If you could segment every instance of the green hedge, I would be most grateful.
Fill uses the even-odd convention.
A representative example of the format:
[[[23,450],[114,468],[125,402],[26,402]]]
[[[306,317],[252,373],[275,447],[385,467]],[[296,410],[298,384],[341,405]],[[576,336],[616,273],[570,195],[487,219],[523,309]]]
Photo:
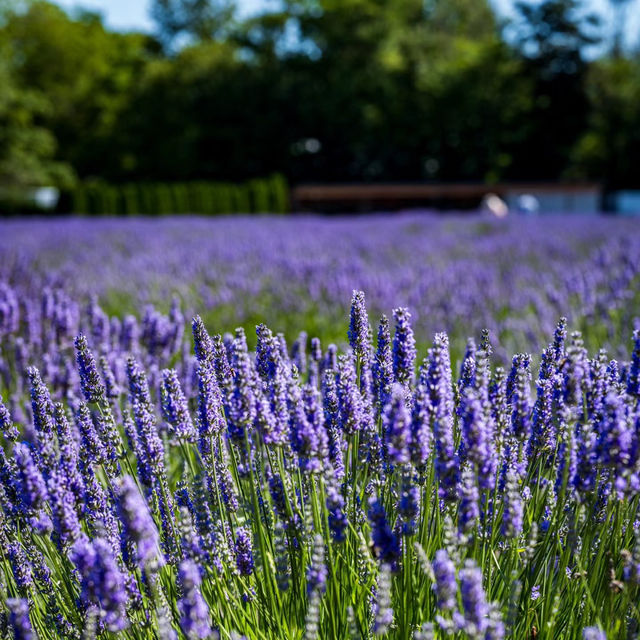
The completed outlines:
[[[256,179],[241,184],[202,181],[178,183],[138,183],[113,185],[98,181],[87,182],[63,193],[58,204],[58,211],[90,215],[145,215],[200,214],[211,215],[237,213],[288,213],[290,209],[288,184],[282,175],[274,175],[268,178]]]

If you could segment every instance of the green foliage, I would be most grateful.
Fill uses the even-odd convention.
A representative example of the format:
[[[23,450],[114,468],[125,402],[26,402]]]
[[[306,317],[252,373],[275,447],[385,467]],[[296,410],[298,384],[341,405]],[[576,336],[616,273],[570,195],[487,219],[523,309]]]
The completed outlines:
[[[11,48],[0,41],[0,131],[0,187],[15,189],[36,185],[64,185],[72,182],[73,175],[69,166],[55,160],[56,142],[50,131],[41,125],[39,121],[50,111],[51,105],[46,96],[36,90],[20,88],[7,62],[10,57]]]
[[[640,153],[640,113],[638,109],[640,102],[640,56],[633,58],[614,58],[597,61],[591,66],[587,78],[587,93],[592,106],[587,129],[582,135],[576,147],[573,159],[578,175],[588,175],[601,176],[607,186],[613,188],[638,187],[637,159]]]
[[[517,19],[510,25],[500,24],[488,0],[287,0],[276,10],[241,21],[234,17],[232,0],[155,0],[152,7],[158,28],[158,39],[142,34],[109,32],[95,13],[69,14],[45,0],[4,0],[0,5],[0,182],[16,184],[70,184],[73,170],[84,181],[140,185],[117,197],[86,195],[128,214],[135,208],[148,214],[198,210],[213,214],[235,210],[286,210],[286,189],[275,186],[268,192],[258,183],[241,192],[221,185],[279,173],[292,182],[444,180],[603,179],[610,188],[640,186],[632,161],[638,152],[636,102],[640,93],[640,69],[636,55],[623,55],[618,42],[612,56],[590,61],[584,54],[603,35],[597,20],[579,0],[551,0],[517,3]],[[179,187],[146,189],[146,184],[199,183],[187,194]]]
[[[249,182],[239,184],[206,182],[164,183],[134,183],[114,185],[97,180],[79,184],[63,193],[58,207],[59,211],[91,215],[144,215],[199,214],[210,215],[236,213],[285,213],[289,211],[288,186],[283,176],[277,174],[265,179],[255,179]]]

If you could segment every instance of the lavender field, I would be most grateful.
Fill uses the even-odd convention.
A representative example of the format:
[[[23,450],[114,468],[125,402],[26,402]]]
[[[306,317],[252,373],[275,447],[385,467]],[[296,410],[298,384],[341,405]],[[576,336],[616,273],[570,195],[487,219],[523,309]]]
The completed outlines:
[[[632,221],[598,218],[485,219],[405,215],[396,217],[0,221],[0,631],[7,638],[69,638],[308,640],[315,639],[550,638],[594,640],[640,637],[640,235]]]

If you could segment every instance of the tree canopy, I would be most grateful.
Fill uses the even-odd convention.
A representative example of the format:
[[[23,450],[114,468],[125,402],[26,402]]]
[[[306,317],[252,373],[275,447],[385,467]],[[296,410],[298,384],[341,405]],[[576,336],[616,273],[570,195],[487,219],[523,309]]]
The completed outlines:
[[[151,13],[158,27],[155,35],[109,31],[96,13],[68,13],[45,0],[0,1],[0,84],[0,182],[39,185],[68,182],[73,176],[123,182],[165,180],[244,180],[281,171],[292,181],[509,180],[603,179],[608,187],[640,186],[632,159],[640,144],[636,104],[640,95],[640,58],[637,52],[621,50],[618,40],[610,52],[594,48],[603,36],[602,25],[578,0],[550,0],[517,3],[517,17],[507,26],[484,0],[285,0],[276,10],[239,20],[231,0],[154,0]]]

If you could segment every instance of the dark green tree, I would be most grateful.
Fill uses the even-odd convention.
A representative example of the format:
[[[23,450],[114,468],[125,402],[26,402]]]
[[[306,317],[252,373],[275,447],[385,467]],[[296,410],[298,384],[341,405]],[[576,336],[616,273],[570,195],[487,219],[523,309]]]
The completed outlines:
[[[521,19],[515,23],[516,43],[524,64],[523,71],[533,84],[534,105],[529,117],[529,130],[520,148],[516,150],[519,159],[513,177],[524,179],[557,179],[567,174],[567,170],[574,147],[584,130],[588,116],[589,102],[586,90],[586,78],[588,67],[585,51],[600,42],[599,19],[595,14],[585,12],[582,0],[545,0],[541,2],[519,2],[515,5]]]

